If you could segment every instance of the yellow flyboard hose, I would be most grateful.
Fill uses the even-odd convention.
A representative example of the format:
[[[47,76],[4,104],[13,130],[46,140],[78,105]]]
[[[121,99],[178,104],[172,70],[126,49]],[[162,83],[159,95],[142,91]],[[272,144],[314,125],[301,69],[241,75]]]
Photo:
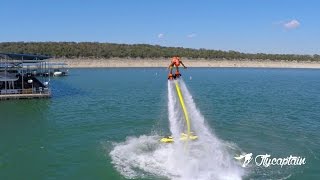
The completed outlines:
[[[180,102],[180,103],[182,107],[186,122],[187,126],[187,132],[188,138],[187,138],[188,140],[191,136],[190,124],[188,115],[186,107],[184,101],[179,85],[177,81],[175,82],[176,88]]]

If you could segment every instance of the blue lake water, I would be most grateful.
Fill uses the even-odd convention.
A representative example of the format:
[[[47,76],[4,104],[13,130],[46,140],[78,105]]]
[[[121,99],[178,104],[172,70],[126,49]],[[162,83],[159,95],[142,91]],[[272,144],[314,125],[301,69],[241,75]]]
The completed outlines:
[[[126,158],[123,159],[121,170],[115,160],[115,153],[130,155],[129,151],[135,151],[139,143],[148,142],[147,138],[155,138],[170,134],[168,119],[168,95],[167,70],[160,68],[111,68],[109,69],[70,69],[70,76],[51,79],[53,97],[49,99],[21,100],[0,101],[0,179],[124,179],[128,178],[145,179],[180,179],[176,176],[164,176],[153,173],[153,169],[140,169],[141,163],[133,169],[131,174],[126,172]],[[210,131],[224,146],[229,155],[243,172],[241,179],[320,179],[320,74],[320,70],[300,69],[265,69],[243,68],[191,68],[182,71],[184,83],[192,96],[195,105],[205,120],[205,125]],[[299,156],[306,159],[306,164],[299,166],[273,166],[265,167],[255,165],[253,161],[248,167],[241,167],[242,163],[236,161],[233,156],[252,152],[254,156],[268,154],[272,157],[283,158],[290,156]],[[150,147],[143,152],[151,154],[156,148]],[[127,149],[120,147],[131,146]],[[177,171],[182,167],[176,166]]]

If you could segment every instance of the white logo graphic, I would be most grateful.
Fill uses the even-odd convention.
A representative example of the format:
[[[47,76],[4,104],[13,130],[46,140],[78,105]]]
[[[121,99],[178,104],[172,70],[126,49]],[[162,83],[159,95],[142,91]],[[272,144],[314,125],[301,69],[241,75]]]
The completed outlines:
[[[246,167],[251,161],[253,159],[252,156],[254,154],[251,153],[249,153],[245,155],[241,155],[238,157],[234,157],[235,159],[240,160],[244,158],[244,161],[242,167]]]
[[[281,166],[281,168],[285,165],[289,165],[289,166],[293,165],[294,166],[298,165],[302,165],[306,164],[306,159],[299,156],[294,156],[290,155],[289,157],[283,158],[271,158],[271,155],[267,154],[263,155],[257,155],[255,158],[255,163],[257,166],[261,166],[268,167],[271,165],[276,165]],[[237,156],[239,157],[233,157],[236,159],[240,161],[240,160],[244,159],[244,161],[242,165],[242,167],[246,167],[252,160],[252,153],[248,153],[248,154]]]

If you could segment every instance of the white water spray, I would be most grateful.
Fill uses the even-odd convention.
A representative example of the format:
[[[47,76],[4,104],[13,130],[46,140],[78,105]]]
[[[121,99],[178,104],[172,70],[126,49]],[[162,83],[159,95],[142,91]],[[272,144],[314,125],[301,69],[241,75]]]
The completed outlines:
[[[115,144],[114,148],[110,153],[113,163],[118,171],[127,178],[135,178],[155,176],[156,177],[165,177],[171,179],[201,179],[234,180],[241,179],[244,173],[241,168],[233,161],[232,156],[228,153],[223,144],[211,131],[209,127],[205,123],[204,118],[196,107],[192,97],[183,80],[178,80],[183,95],[190,119],[192,131],[198,136],[198,140],[194,141],[189,141],[186,146],[185,142],[179,141],[181,133],[186,133],[186,127],[184,117],[176,94],[174,81],[168,81],[168,115],[171,132],[175,142],[171,144],[162,144],[159,142],[160,136],[141,136],[138,138],[128,138],[125,142]]]

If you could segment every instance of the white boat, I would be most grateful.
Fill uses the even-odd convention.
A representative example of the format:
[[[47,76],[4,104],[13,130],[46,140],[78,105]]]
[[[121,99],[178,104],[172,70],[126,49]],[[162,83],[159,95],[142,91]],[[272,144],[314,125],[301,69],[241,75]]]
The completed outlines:
[[[0,94],[17,94],[18,92],[17,88],[16,90],[15,87],[15,80],[16,82],[19,78],[16,74],[10,73],[6,73],[0,72]]]
[[[63,74],[61,71],[57,70],[53,72],[53,76],[62,76]]]

